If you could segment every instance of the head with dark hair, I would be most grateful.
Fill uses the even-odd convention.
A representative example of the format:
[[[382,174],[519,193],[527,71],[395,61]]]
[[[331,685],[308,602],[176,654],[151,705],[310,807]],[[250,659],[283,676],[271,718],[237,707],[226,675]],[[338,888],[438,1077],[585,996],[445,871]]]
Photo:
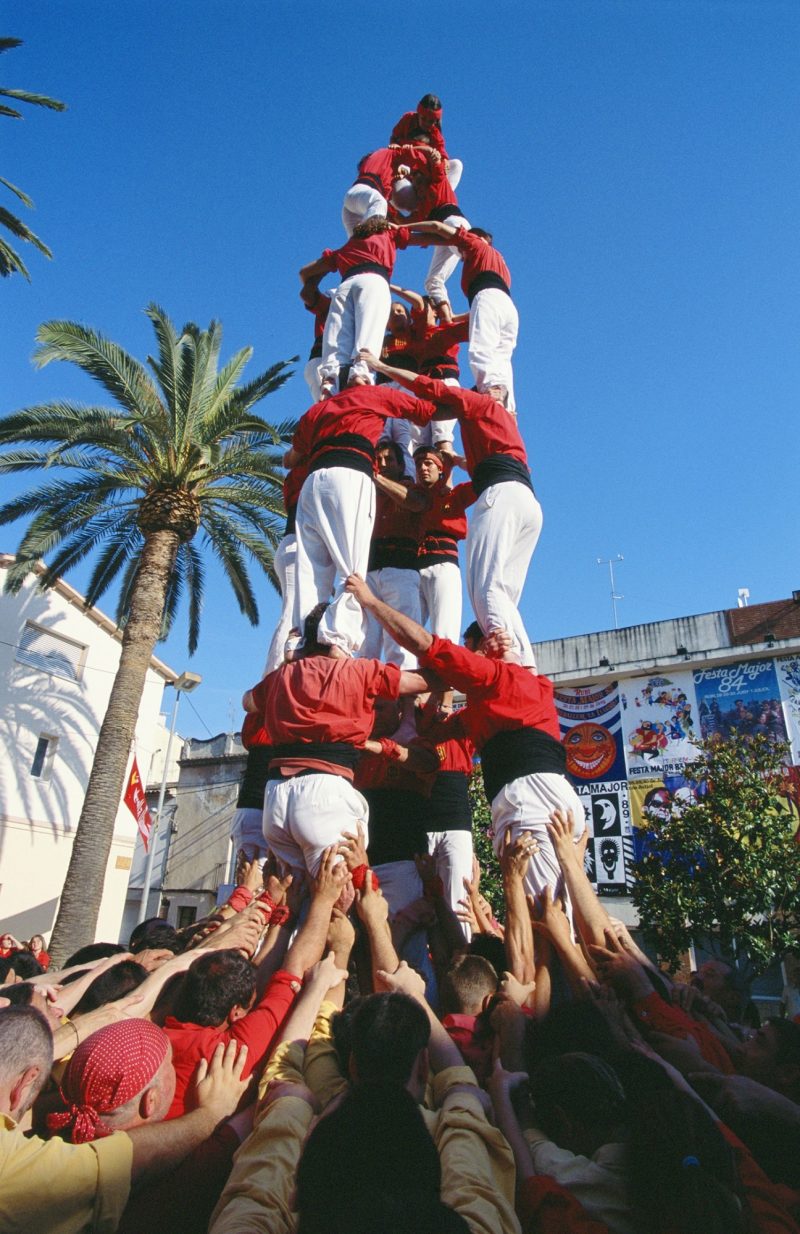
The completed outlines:
[[[331,1022],[331,1031],[332,1039],[342,1073],[349,1074],[352,1043],[352,1022],[356,1013],[368,996],[356,996],[346,1002],[344,1008],[334,1015]]]
[[[483,1008],[486,1002],[496,993],[498,986],[497,974],[489,961],[482,956],[467,953],[458,957],[451,965],[442,980],[440,993],[442,1014],[457,1014],[477,1016]]]
[[[575,1153],[590,1156],[603,1144],[619,1139],[627,1117],[625,1092],[618,1076],[608,1063],[595,1054],[576,1052],[547,1057],[537,1066],[530,1079],[530,1091],[535,1104],[537,1121],[548,1136],[561,1146]]]
[[[45,1019],[54,1031],[60,1026],[64,1014],[58,1000],[57,991],[50,990],[45,986],[31,982],[18,982],[1,990],[2,997],[6,998],[14,1006],[28,1006],[38,1011]]]
[[[484,229],[479,227],[471,227],[469,230],[471,234],[476,235],[486,241],[489,245],[493,245],[493,234]]]
[[[630,1050],[626,1058],[624,1082],[631,1099],[628,1107],[628,1165],[630,1192],[636,1227],[660,1234],[741,1234],[750,1227],[744,1218],[734,1154],[710,1113],[698,1100],[677,1088],[660,1063]]]
[[[81,947],[67,959],[63,967],[66,969],[83,965],[87,965],[96,960],[103,959],[124,952],[129,949],[120,944],[98,942]]]
[[[376,462],[380,473],[389,479],[398,480],[402,479],[405,471],[405,451],[398,443],[390,439],[381,439],[376,445]]]
[[[162,918],[155,917],[141,923],[135,927],[130,937],[129,949],[134,955],[146,950],[168,950],[175,954],[180,954],[184,948],[183,941],[175,928]]]
[[[15,971],[15,964],[14,966],[15,955],[0,958],[0,987],[4,984],[7,979],[10,972]]]
[[[430,1035],[430,1027],[426,1014],[415,1000],[402,993],[380,993],[365,998],[353,1017],[351,1025],[351,1048],[350,1073],[356,1083],[393,1083],[399,1087],[410,1085],[417,1091],[424,1086],[427,1076],[427,1046]]]
[[[392,226],[385,217],[374,216],[355,226],[353,230],[351,239],[360,239],[369,238],[370,236],[393,230]]]
[[[419,101],[417,105],[417,109],[438,110],[442,110],[442,103],[440,97],[432,93],[426,93]]]
[[[10,1091],[10,1108],[4,1111],[17,1121],[32,1105],[49,1076],[53,1061],[52,1033],[44,1017],[35,1008],[24,1006],[13,1006],[0,1010],[0,1083]]]
[[[494,970],[498,980],[502,980],[502,974],[508,968],[508,964],[503,941],[497,935],[479,934],[473,937],[469,947],[469,953],[474,956],[480,956],[487,960]]]
[[[147,978],[147,970],[133,960],[124,960],[98,975],[89,986],[75,1007],[72,1014],[83,1014],[115,1001],[124,997],[138,987]]]
[[[246,1014],[252,1005],[255,994],[255,970],[248,960],[234,950],[219,950],[204,955],[195,960],[187,971],[179,989],[173,1013],[178,1020],[208,1027],[220,1027],[234,1022]]]
[[[28,940],[27,947],[32,954],[36,955],[40,952],[45,951],[45,942],[44,937],[40,934],[35,934]]]
[[[408,1209],[418,1204],[422,1210],[438,1201],[442,1175],[439,1157],[415,1099],[399,1084],[369,1083],[352,1088],[333,1112],[321,1118],[308,1138],[296,1174],[296,1207],[299,1215],[298,1234],[342,1234],[353,1229],[353,1201],[357,1199],[357,1227],[366,1234],[420,1228],[402,1219],[399,1228],[392,1219],[388,1225],[368,1221],[370,1209],[394,1214],[397,1200]]]
[[[576,1000],[570,999],[554,1007],[544,1019],[539,1021],[530,1020],[526,1028],[525,1050],[526,1068],[531,1075],[543,1059],[568,1053],[590,1053],[599,1056],[616,1068],[620,1053],[619,1046],[604,1016],[594,1004],[586,1000]]]
[[[13,958],[13,968],[17,979],[27,980],[33,977],[40,976],[45,971],[39,963],[34,954],[28,951],[18,951]]]
[[[21,1007],[29,1006],[32,1004],[35,986],[29,983],[23,982],[18,982],[0,989],[0,995],[9,1001],[12,1006]]]
[[[738,1069],[750,1078],[782,1094],[792,1101],[800,1102],[800,1025],[790,1020],[770,1018],[740,1047]]]
[[[473,620],[464,631],[462,637],[464,643],[468,650],[477,651],[484,637],[482,630],[477,620]]]

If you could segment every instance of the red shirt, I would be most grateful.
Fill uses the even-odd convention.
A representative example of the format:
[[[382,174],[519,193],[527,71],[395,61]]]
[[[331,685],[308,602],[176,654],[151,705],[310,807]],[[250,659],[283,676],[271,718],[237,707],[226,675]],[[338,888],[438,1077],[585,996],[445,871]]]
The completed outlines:
[[[476,468],[481,461],[492,455],[506,455],[528,465],[526,450],[514,416],[492,397],[459,387],[452,387],[436,379],[420,376],[408,382],[414,392],[434,401],[442,407],[452,408],[461,425],[461,436],[469,474],[473,476]]]
[[[415,485],[415,490],[427,496],[430,503],[427,510],[423,512],[421,526],[422,552],[426,537],[430,535],[441,535],[448,536],[455,540],[464,540],[467,533],[467,518],[465,512],[476,500],[476,493],[469,482],[462,483],[450,489],[443,477],[430,487],[420,484]]]
[[[314,315],[314,341],[309,358],[315,358],[321,356],[322,339],[331,301],[329,296],[321,292],[317,288],[313,303],[309,304],[304,298],[303,303],[307,311]]]
[[[469,297],[469,290],[473,281],[480,273],[496,273],[505,283],[507,287],[511,288],[511,275],[502,255],[486,240],[464,229],[459,229],[450,243],[460,251],[463,262],[461,285],[465,295]]]
[[[394,181],[397,177],[397,169],[403,163],[411,170],[421,169],[427,166],[427,158],[419,147],[402,146],[398,149],[382,148],[364,156],[358,165],[358,175],[355,183],[364,182],[371,184],[375,188],[388,200],[391,196]]]
[[[395,125],[390,136],[390,142],[396,144],[402,144],[419,137],[423,132],[418,111],[414,110],[404,114]],[[433,125],[430,130],[425,131],[425,135],[433,147],[441,153],[443,160],[447,160],[448,157],[441,128],[437,125]]]
[[[450,718],[454,728],[458,726],[480,752],[485,743],[498,732],[524,728],[537,728],[560,742],[560,729],[553,696],[553,684],[547,677],[533,674],[528,668],[476,654],[445,639],[434,636],[431,647],[419,657],[420,666],[434,670],[449,686],[464,690],[468,706]]]
[[[294,450],[304,458],[328,439],[334,439],[343,434],[358,434],[374,447],[383,435],[386,419],[390,417],[409,419],[414,423],[423,426],[429,422],[437,410],[434,404],[385,386],[349,386],[344,391],[312,406],[300,419],[292,443]]]
[[[428,219],[433,211],[443,206],[453,206],[458,207],[458,200],[447,176],[447,162],[443,160],[430,166],[429,177],[427,188],[417,207],[411,216],[410,221],[420,221]]]
[[[633,1003],[631,1008],[633,1015],[653,1030],[681,1039],[692,1038],[696,1043],[703,1058],[725,1074],[733,1074],[735,1070],[728,1052],[714,1032],[705,1024],[692,1018],[680,1007],[666,1001],[654,990],[648,996]]]
[[[397,666],[370,659],[335,659],[317,655],[284,664],[264,679],[264,722],[274,745],[301,743],[340,743],[360,747],[370,735],[374,721],[373,703],[376,697],[399,698],[400,670]],[[320,770],[331,771],[352,779],[349,768],[320,763],[313,758],[306,760],[276,758],[272,764],[291,774],[301,766],[313,767],[319,764]]]
[[[274,974],[261,1000],[254,1008],[228,1028],[222,1027],[206,1027],[187,1022],[182,1022],[171,1016],[167,1017],[163,1027],[172,1044],[176,1081],[175,1097],[165,1118],[171,1119],[185,1114],[185,1095],[200,1059],[210,1061],[218,1044],[226,1045],[234,1040],[248,1045],[248,1053],[243,1076],[248,1077],[267,1056],[274,1037],[292,1005],[302,985],[302,979],[282,970]]]
[[[329,271],[337,269],[343,279],[351,268],[365,264],[376,264],[384,268],[390,278],[394,268],[397,247],[404,250],[407,246],[410,233],[407,228],[401,227],[397,229],[381,232],[365,237],[352,237],[340,249],[326,249],[321,253]]]

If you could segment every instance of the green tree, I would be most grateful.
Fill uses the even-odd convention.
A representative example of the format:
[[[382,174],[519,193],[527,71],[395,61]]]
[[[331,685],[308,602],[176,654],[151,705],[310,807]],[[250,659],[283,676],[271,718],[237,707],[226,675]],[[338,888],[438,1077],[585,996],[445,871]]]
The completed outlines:
[[[47,257],[52,257],[51,251],[37,235],[19,218],[4,207],[0,207],[0,225],[18,239],[30,243]],[[60,111],[66,110],[66,104],[52,98],[22,90],[0,87],[0,97],[14,100],[14,102]],[[21,257],[7,241],[0,237],[0,276],[5,277],[17,272],[30,279],[29,273]],[[33,202],[21,189],[1,176],[0,181],[26,208],[33,208]],[[13,106],[0,102],[0,115],[22,120],[24,114]],[[0,40],[0,54],[20,46],[21,40],[3,36]]]
[[[491,833],[491,809],[484,792],[482,775],[479,770],[474,770],[470,778],[469,792],[473,810],[473,844],[475,855],[481,867],[480,891],[491,905],[496,918],[501,922],[505,920],[505,901],[500,866],[493,848]]]
[[[675,803],[667,821],[648,820],[643,858],[635,865],[634,903],[639,911],[643,929],[653,937],[660,955],[674,967],[692,942],[700,942],[720,958],[735,962],[745,979],[752,979],[797,943],[800,930],[800,846],[795,835],[796,819],[786,789],[785,747],[761,735],[751,739],[735,736],[728,740],[710,739],[700,743],[698,757],[686,766],[684,775],[698,791],[696,800],[685,806]]]
[[[220,368],[221,327],[213,321],[206,332],[190,322],[179,334],[163,310],[153,304],[146,310],[155,330],[159,354],[145,366],[112,341],[77,323],[54,321],[40,326],[34,363],[68,360],[96,380],[117,406],[90,406],[64,401],[29,407],[0,420],[0,473],[58,469],[57,476],[0,507],[0,525],[29,517],[6,587],[14,593],[45,554],[50,564],[39,582],[45,588],[92,552],[98,555],[86,592],[86,605],[94,605],[114,581],[120,582],[117,621],[123,629],[121,658],[100,732],[50,948],[56,963],[94,936],[104,877],[145,678],[155,643],[169,631],[183,593],[188,594],[188,650],[197,648],[205,571],[195,535],[220,563],[243,614],[255,625],[259,613],[249,573],[250,562],[270,574],[282,510],[279,442],[288,438],[292,424],[270,425],[251,409],[289,378],[288,362],[280,362],[244,385],[237,382],[253,350],[245,347]]]

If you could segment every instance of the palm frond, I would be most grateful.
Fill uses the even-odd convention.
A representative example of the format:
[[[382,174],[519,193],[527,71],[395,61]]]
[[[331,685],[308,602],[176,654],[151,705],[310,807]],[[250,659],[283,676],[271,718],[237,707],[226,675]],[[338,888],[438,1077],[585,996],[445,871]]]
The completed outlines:
[[[0,237],[0,277],[7,277],[15,273],[20,273],[30,282],[30,277],[29,272],[22,259],[13,247]]]
[[[87,608],[95,605],[104,594],[126,564],[132,560],[138,560],[144,538],[137,524],[132,521],[129,527],[119,535],[110,540],[101,553],[95,566],[86,591],[85,601]]]
[[[112,475],[99,476],[92,474],[81,479],[57,480],[39,486],[0,506],[0,525],[4,525],[33,512],[45,509],[50,510],[56,518],[63,518],[67,509],[77,503],[82,503],[88,498],[96,502],[102,502],[116,490],[124,490],[129,486]]]
[[[52,252],[42,240],[20,219],[5,208],[0,206],[0,226],[4,226],[11,234],[24,241],[30,243],[46,256],[52,258]]]
[[[10,36],[0,37],[0,54],[9,50],[14,49],[22,45],[23,41],[18,38]]]
[[[217,517],[213,511],[205,510],[203,516],[203,527],[207,534],[207,543],[220,563],[232,588],[241,612],[246,616],[252,625],[257,625],[259,620],[258,607],[242,554],[236,536],[226,521]]]
[[[34,208],[34,204],[31,198],[21,189],[0,175],[0,182],[7,188],[28,208]]]
[[[98,544],[110,536],[119,537],[130,523],[130,512],[125,510],[105,509],[70,529],[67,535],[62,535],[62,542],[58,550],[49,562],[40,581],[40,587],[45,588],[51,585],[97,548]]]
[[[164,603],[164,607],[159,635],[159,641],[166,639],[170,632],[179,607],[184,588],[185,561],[179,547],[168,582]]]
[[[44,107],[51,110],[60,111],[65,111],[68,105],[50,97],[18,89],[0,88],[0,95],[31,105]]]
[[[58,359],[71,362],[95,379],[137,420],[141,421],[149,416],[163,417],[163,408],[153,384],[144,366],[117,344],[89,328],[78,323],[66,321],[49,321],[40,326],[37,335],[39,345],[34,353],[33,362],[38,368]]]
[[[237,387],[231,398],[231,403],[243,412],[284,385],[294,374],[294,370],[289,370],[288,365],[298,362],[299,356],[294,356],[287,360],[279,362],[250,382]]]
[[[197,648],[199,637],[200,620],[203,604],[205,575],[202,560],[195,546],[191,543],[186,543],[181,546],[185,561],[185,575],[189,599],[189,614],[188,647],[190,654],[194,654]]]
[[[165,311],[152,301],[144,311],[153,325],[158,345],[158,360],[148,355],[147,360],[157,377],[164,395],[166,404],[173,420],[177,417],[177,409],[179,400],[178,383],[179,349],[179,340],[173,324]]]

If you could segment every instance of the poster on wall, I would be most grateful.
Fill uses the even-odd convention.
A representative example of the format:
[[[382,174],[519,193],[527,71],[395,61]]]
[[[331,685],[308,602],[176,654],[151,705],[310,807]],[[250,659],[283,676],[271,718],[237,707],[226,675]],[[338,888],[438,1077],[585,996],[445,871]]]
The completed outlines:
[[[781,697],[783,703],[784,721],[791,747],[793,765],[800,765],[800,656],[788,656],[775,660]]]
[[[775,661],[769,659],[743,662],[695,670],[693,674],[702,737],[720,736],[724,738],[762,734],[779,741],[788,740]]]
[[[622,729],[621,707],[616,681],[555,690],[555,698],[567,760],[567,773],[582,801],[590,836],[586,852],[586,869],[593,884],[605,895],[624,895],[630,887],[629,867],[633,855]]]
[[[656,776],[663,771],[679,772],[685,762],[696,756],[696,741],[699,735],[692,672],[680,672],[629,679],[621,693],[625,754],[629,781]]]
[[[663,825],[668,823],[675,813],[698,799],[704,793],[704,786],[691,783],[681,772],[664,772],[660,776],[641,778],[630,783],[629,789],[632,829],[633,849],[636,860],[640,860],[646,848],[646,825]]]

